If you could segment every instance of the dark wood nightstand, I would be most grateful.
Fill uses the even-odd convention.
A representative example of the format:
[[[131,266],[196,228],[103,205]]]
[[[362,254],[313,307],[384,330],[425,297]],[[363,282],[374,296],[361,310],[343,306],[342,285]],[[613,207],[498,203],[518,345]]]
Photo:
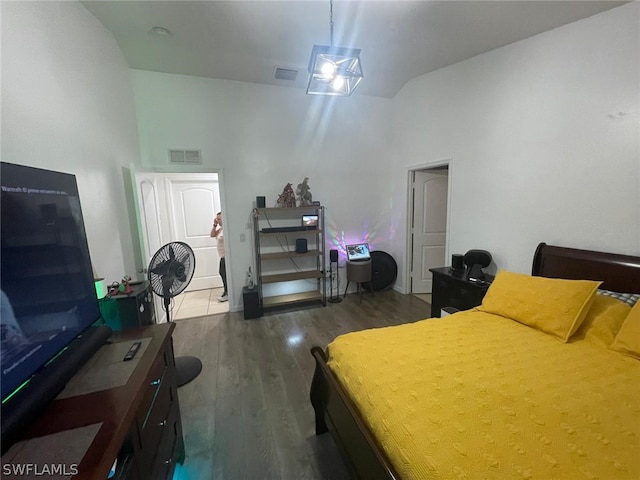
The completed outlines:
[[[467,310],[481,304],[483,298],[490,284],[493,280],[495,276],[486,275],[486,283],[480,283],[469,281],[467,277],[468,270],[455,271],[448,267],[430,269],[433,275],[432,301],[431,310],[431,317],[441,317],[441,308],[448,307],[454,307],[460,310]]]

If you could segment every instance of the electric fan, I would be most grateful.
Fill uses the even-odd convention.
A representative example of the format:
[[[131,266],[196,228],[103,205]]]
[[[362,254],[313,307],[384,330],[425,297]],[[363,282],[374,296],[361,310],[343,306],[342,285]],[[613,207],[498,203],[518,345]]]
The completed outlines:
[[[188,244],[181,242],[171,242],[161,247],[153,256],[148,268],[148,279],[154,293],[163,298],[167,321],[170,321],[170,308],[171,299],[185,290],[193,276],[195,268],[195,254]],[[202,369],[202,363],[198,358],[190,356],[182,356],[175,359],[178,388],[196,378]]]

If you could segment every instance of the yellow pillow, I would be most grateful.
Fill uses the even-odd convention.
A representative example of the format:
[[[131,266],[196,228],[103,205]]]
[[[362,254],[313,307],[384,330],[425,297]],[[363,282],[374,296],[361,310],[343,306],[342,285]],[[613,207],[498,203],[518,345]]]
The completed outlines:
[[[631,311],[631,307],[626,303],[615,298],[599,294],[596,294],[592,304],[583,322],[571,339],[574,340],[585,340],[591,343],[607,348],[612,344],[623,323]]]
[[[617,335],[611,348],[624,354],[640,359],[640,302],[638,302],[631,310]]]
[[[582,280],[569,280],[532,276],[505,271],[500,271],[486,293],[479,310],[509,318],[547,333],[564,342],[576,331],[583,321],[590,307],[597,289],[602,282]]]

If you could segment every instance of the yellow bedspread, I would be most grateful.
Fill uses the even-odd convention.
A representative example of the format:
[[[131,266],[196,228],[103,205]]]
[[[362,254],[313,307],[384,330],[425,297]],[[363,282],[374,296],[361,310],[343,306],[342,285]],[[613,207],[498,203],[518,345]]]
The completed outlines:
[[[640,362],[584,341],[563,344],[546,334],[502,317],[469,310],[444,318],[342,335],[328,346],[329,366],[349,393],[400,475],[402,479],[593,479],[640,479]]]

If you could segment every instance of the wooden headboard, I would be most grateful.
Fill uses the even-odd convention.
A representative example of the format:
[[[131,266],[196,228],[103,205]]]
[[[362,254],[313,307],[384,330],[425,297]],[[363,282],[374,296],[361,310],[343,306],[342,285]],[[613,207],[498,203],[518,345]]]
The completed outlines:
[[[532,275],[556,278],[595,280],[604,281],[600,288],[623,293],[640,293],[640,257],[561,247],[548,245],[544,243],[540,243],[537,248],[533,259]]]

